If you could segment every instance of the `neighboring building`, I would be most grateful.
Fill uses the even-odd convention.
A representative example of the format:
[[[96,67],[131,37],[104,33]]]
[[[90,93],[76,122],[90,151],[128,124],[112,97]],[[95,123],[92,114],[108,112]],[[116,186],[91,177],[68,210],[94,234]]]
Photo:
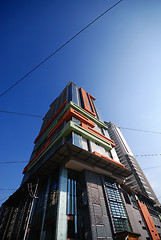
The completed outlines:
[[[121,163],[124,164],[127,169],[131,170],[133,174],[126,178],[126,184],[132,188],[132,189],[141,191],[144,194],[148,197],[156,202],[159,207],[160,205],[160,204],[154,192],[147,179],[138,163],[133,154],[124,137],[122,133],[118,127],[114,124],[112,122],[106,123],[108,127],[108,130],[110,138],[115,142],[116,146],[115,148],[118,156]]]
[[[56,100],[50,105],[50,109],[45,116],[40,132],[35,140],[35,145],[29,161],[23,172],[24,176],[21,185],[18,190],[4,202],[1,208],[0,215],[0,239],[5,240],[69,240],[99,240],[127,239],[131,240],[160,239],[161,233],[161,224],[160,220],[161,210],[159,207],[155,207],[155,202],[147,196],[125,184],[125,180],[133,173],[120,162],[115,150],[115,142],[109,138],[107,125],[101,121],[98,111],[95,104],[95,98],[81,88],[70,82]]]

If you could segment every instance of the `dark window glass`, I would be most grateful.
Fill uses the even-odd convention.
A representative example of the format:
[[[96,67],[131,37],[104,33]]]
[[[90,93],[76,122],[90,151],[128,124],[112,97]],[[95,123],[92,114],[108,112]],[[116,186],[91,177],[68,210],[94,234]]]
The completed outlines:
[[[101,120],[102,122],[103,120],[103,119],[99,111],[98,112],[98,108],[97,108],[94,100],[92,98],[91,100],[93,105],[97,118]]]
[[[102,153],[101,148],[99,144],[97,143],[95,143],[96,147],[96,152],[100,153],[101,155]]]
[[[73,143],[72,138],[72,133],[68,134],[66,137],[66,141],[71,142],[69,143]]]
[[[80,173],[70,170],[68,170],[68,177],[67,204],[67,211],[68,227],[67,238],[84,240],[85,239],[84,234],[84,222],[83,215],[82,196],[82,188],[80,178],[81,180],[81,175],[78,174]]]
[[[34,212],[32,221],[32,225],[37,225],[41,223],[41,219],[43,214],[43,208],[45,200],[46,188],[46,184],[43,185],[45,186],[40,186],[39,189],[37,196],[37,198],[35,200]]]
[[[72,116],[72,121],[77,124],[80,125],[80,122],[77,118],[73,117]]]
[[[105,187],[107,194],[108,198],[109,206],[113,221],[114,225],[114,231],[117,232],[127,231],[131,231],[131,229],[128,218],[127,214],[122,198],[119,190],[116,183],[111,181],[107,181],[109,180],[105,181]]]
[[[80,90],[79,89],[80,102],[80,107],[84,108],[84,105],[82,95]]]
[[[74,132],[73,133],[73,144],[81,148],[83,148],[82,140],[82,136]]]
[[[78,90],[76,86],[72,83],[71,83],[69,87],[69,101],[71,101],[75,103],[75,104],[79,106],[80,105],[79,102]]]
[[[70,84],[69,87],[69,97],[68,95],[69,102],[72,101],[72,84]]]
[[[126,202],[126,203],[131,204],[129,197],[129,196],[124,190],[123,192],[124,198]]]

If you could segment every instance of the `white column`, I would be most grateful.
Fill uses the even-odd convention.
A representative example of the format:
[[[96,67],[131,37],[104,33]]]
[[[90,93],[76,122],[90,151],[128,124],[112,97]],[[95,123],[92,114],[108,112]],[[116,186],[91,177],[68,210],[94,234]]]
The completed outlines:
[[[62,168],[60,171],[59,184],[59,197],[57,213],[56,233],[56,240],[66,240],[67,238],[67,214],[66,216],[67,210],[67,175],[67,170],[66,168]]]

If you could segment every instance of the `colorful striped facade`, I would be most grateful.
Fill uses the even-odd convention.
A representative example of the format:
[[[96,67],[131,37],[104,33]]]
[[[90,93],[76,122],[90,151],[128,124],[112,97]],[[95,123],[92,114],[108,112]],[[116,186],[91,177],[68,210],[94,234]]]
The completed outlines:
[[[54,102],[50,106],[50,108],[43,120],[43,123],[39,133],[34,142],[34,148],[29,161],[23,171],[24,176],[20,188],[3,203],[0,214],[0,239],[5,240],[19,240],[23,239],[32,240],[69,240],[124,239],[152,239],[157,240],[161,234],[161,226],[160,219],[161,209],[155,206],[155,202],[151,199],[137,192],[126,185],[125,180],[133,173],[120,162],[115,150],[115,142],[111,140],[108,134],[108,127],[102,120],[95,103],[95,98],[83,89],[70,82]]]

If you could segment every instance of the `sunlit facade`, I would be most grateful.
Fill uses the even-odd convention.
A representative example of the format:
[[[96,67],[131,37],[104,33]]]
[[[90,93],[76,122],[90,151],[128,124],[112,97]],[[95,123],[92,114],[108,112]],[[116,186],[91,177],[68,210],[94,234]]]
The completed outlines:
[[[147,196],[137,192],[125,184],[126,179],[131,176],[132,172],[125,165],[120,162],[115,150],[115,142],[109,138],[107,125],[102,121],[95,103],[95,98],[84,90],[70,81],[69,83],[55,101],[50,105],[50,109],[45,116],[39,133],[34,142],[34,148],[29,161],[23,171],[24,176],[20,188],[3,203],[0,214],[0,239],[5,240],[19,240],[23,239],[32,240],[70,240],[123,239],[151,239],[158,240],[161,233],[160,208],[154,206],[155,202]]]
[[[124,137],[121,131],[120,130],[114,123],[110,122],[108,124],[107,122],[108,130],[109,134],[112,140],[113,139],[115,141],[116,147],[115,146],[116,151],[121,163],[125,165],[127,169],[131,170],[133,174],[126,178],[126,184],[132,188],[132,189],[137,191],[137,190],[141,192],[151,199],[155,201],[158,206],[160,205],[160,204],[152,188],[142,170],[136,159],[133,154]]]

